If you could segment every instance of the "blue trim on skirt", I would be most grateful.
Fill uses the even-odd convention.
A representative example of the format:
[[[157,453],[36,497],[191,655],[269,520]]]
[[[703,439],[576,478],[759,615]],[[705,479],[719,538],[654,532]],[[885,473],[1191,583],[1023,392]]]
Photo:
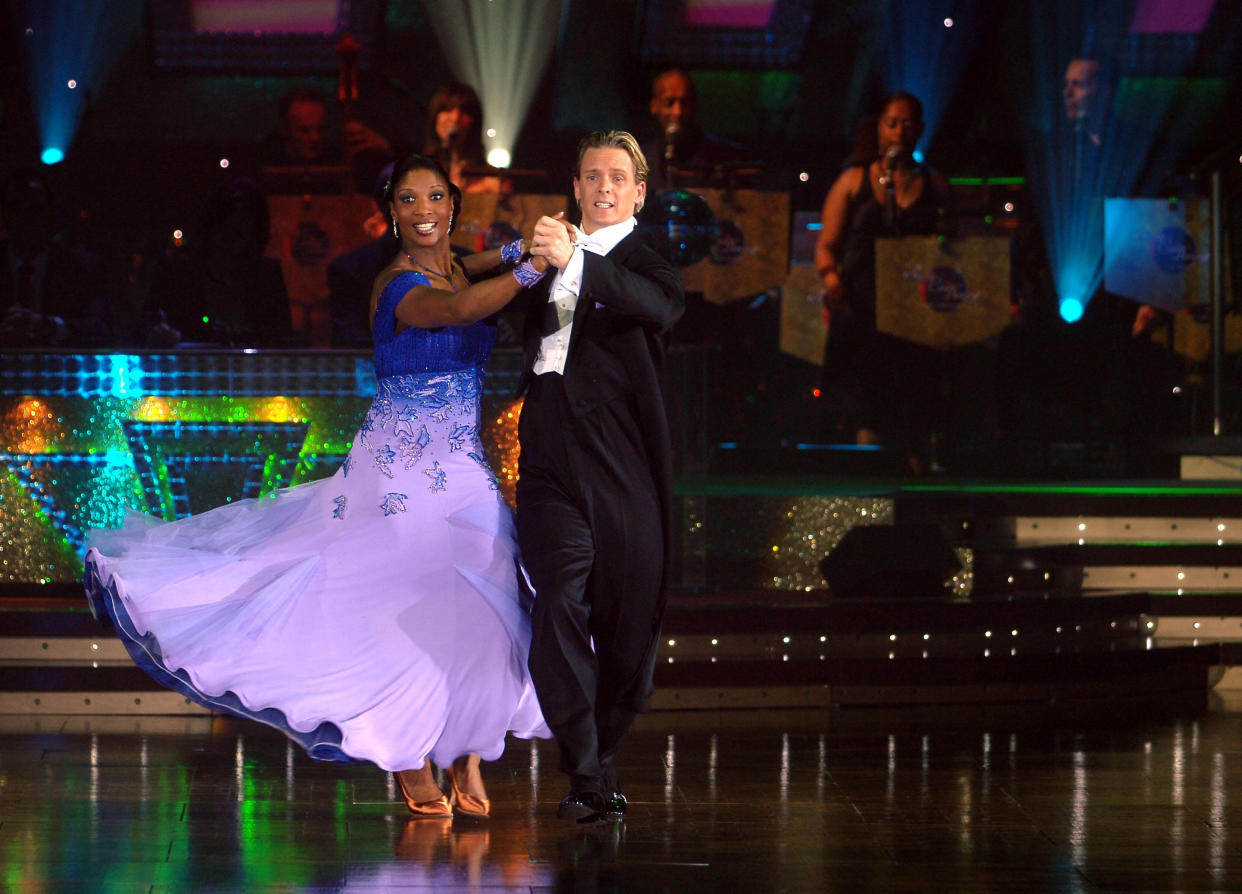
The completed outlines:
[[[341,731],[335,724],[326,720],[309,733],[292,729],[281,709],[271,707],[256,711],[244,706],[233,692],[227,691],[220,695],[209,695],[196,688],[184,670],[172,670],[165,666],[161,648],[156,637],[150,633],[143,635],[138,633],[114,585],[110,587],[104,585],[93,562],[88,562],[84,580],[86,592],[93,613],[97,618],[105,615],[112,621],[117,633],[135,664],[161,685],[184,696],[208,709],[255,721],[278,730],[304,749],[309,756],[317,760],[341,763],[359,762],[341,750]]]

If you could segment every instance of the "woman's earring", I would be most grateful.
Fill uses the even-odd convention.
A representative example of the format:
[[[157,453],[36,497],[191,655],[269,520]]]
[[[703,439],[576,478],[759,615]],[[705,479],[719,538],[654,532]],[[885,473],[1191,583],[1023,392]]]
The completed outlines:
[[[455,215],[450,214],[450,219],[448,224],[448,228],[449,232],[453,232],[455,221]]]
[[[399,230],[397,222],[394,217],[392,223],[393,237],[399,239],[400,237]]]

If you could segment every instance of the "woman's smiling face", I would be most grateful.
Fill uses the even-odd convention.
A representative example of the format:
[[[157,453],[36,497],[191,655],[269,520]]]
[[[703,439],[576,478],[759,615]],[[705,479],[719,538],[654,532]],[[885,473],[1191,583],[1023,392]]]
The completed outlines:
[[[406,173],[394,188],[390,202],[390,212],[398,224],[402,243],[420,246],[431,246],[448,237],[453,208],[449,187],[433,169],[417,168]]]

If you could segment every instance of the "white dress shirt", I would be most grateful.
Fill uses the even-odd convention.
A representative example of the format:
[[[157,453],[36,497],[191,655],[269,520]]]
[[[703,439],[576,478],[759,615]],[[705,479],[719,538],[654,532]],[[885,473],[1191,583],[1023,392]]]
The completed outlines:
[[[549,292],[549,303],[555,310],[558,326],[554,332],[544,332],[532,369],[535,376],[547,373],[563,374],[568,351],[574,314],[579,295],[583,270],[583,251],[589,251],[602,256],[609,252],[638,225],[633,217],[625,221],[599,229],[589,236],[575,226],[575,249],[564,269],[557,272]]]

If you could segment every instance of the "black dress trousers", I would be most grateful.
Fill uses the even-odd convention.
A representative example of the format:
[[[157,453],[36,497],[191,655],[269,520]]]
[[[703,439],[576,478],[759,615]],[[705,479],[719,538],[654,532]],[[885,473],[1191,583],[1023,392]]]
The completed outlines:
[[[552,373],[534,378],[520,418],[521,460],[517,491],[519,544],[535,593],[530,669],[544,715],[559,744],[561,770],[571,775],[575,790],[615,790],[614,752],[651,687],[650,645],[659,604],[663,554],[662,517],[657,489],[644,451],[632,397],[625,394],[576,418],[570,410],[562,376]]]

